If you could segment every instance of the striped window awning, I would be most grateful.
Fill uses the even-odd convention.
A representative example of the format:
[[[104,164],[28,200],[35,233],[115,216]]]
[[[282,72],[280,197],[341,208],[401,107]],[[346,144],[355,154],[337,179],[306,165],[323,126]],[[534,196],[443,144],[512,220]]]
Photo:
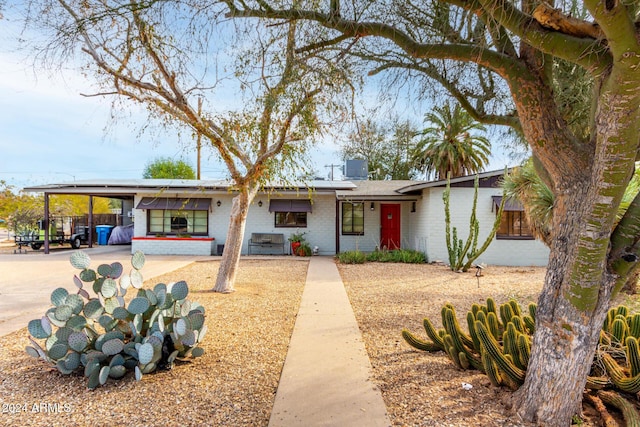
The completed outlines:
[[[136,209],[152,209],[175,210],[182,210],[205,211],[210,209],[211,203],[211,199],[197,198],[171,198],[149,197],[143,197],[136,207]]]
[[[271,200],[269,207],[269,212],[312,212],[312,206],[310,200],[289,199],[279,199],[275,200]]]

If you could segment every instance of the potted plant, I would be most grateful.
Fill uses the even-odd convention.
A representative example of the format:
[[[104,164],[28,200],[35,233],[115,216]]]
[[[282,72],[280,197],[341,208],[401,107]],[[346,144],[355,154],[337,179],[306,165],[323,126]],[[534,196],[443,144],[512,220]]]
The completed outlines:
[[[293,255],[297,255],[297,252],[300,247],[305,241],[304,234],[305,236],[306,232],[295,232],[290,235],[288,239],[291,243],[291,254]]]

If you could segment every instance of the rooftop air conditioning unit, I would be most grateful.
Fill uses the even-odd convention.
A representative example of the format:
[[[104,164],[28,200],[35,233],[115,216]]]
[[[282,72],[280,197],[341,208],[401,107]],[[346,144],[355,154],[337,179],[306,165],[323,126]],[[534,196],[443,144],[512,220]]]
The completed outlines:
[[[344,179],[349,180],[368,180],[368,164],[367,160],[362,160],[358,159],[356,160],[346,160],[345,165],[344,175],[345,175]]]

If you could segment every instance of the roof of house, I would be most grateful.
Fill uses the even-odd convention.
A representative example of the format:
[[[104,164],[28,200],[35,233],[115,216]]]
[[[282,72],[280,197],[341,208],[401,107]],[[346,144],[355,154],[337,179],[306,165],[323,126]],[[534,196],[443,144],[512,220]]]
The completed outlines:
[[[423,181],[419,182],[415,181],[409,181],[410,183],[405,187],[398,189],[398,193],[404,194],[418,192],[426,188],[443,187],[447,185],[447,179],[442,180],[430,181]],[[502,176],[505,172],[505,169],[484,172],[477,175],[480,181],[484,180],[488,180]],[[471,183],[469,186],[473,186],[472,182],[476,179],[476,174],[458,177],[450,179],[451,186],[455,186],[456,184]],[[509,172],[512,169],[508,169]]]
[[[409,191],[405,193],[399,193],[400,189],[406,188],[412,184],[416,184],[416,181],[404,180],[394,180],[390,181],[355,181],[356,188],[348,190],[337,190],[336,195],[338,199],[355,200],[417,200],[418,191],[413,194]]]
[[[193,180],[171,179],[98,179],[67,182],[28,187],[22,190],[28,192],[39,192],[53,194],[79,194],[118,198],[132,198],[136,194],[156,194],[169,191],[182,193],[215,194],[227,193],[234,188],[233,182],[226,180]],[[288,184],[271,184],[264,186],[268,191],[276,191],[285,193],[289,191],[311,190],[315,192],[334,193],[339,200],[417,200],[423,189],[446,186],[447,180],[429,181],[395,180],[387,181],[368,181],[315,180],[307,182],[296,182]],[[504,170],[480,173],[479,178],[483,187],[483,182],[493,184],[496,178],[505,174]],[[450,180],[451,186],[472,186],[475,175],[457,177]]]

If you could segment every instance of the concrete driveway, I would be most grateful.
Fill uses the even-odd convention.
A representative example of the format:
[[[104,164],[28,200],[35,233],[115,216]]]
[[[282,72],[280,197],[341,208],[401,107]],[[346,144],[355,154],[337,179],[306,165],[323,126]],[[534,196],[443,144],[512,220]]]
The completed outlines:
[[[71,266],[69,260],[72,250],[63,250],[46,255],[42,253],[16,254],[0,254],[0,336],[6,335],[27,325],[30,320],[42,317],[47,309],[51,306],[50,295],[53,290],[61,286],[74,293],[78,291],[73,282],[73,275],[79,271]],[[189,264],[199,259],[212,259],[209,257],[147,255],[145,265],[141,271],[145,280],[151,279]],[[80,249],[89,255],[92,261],[91,266],[95,270],[100,264],[120,261],[126,273],[131,269],[130,258],[131,260],[130,245],[122,246],[99,246],[89,249]]]

